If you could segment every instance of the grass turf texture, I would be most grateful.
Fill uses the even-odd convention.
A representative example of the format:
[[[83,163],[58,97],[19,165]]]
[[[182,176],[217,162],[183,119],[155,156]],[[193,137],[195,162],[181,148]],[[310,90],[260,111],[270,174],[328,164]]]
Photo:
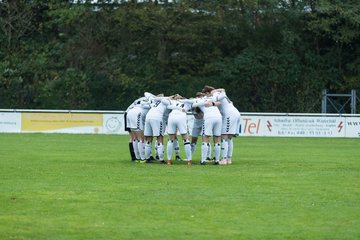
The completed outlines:
[[[128,136],[101,135],[28,134],[0,134],[0,239],[360,239],[360,139],[298,138],[235,138],[233,164],[229,166],[197,165],[190,166],[177,162],[173,165],[147,164],[132,163],[129,159]],[[199,162],[200,152],[199,146],[193,161]]]

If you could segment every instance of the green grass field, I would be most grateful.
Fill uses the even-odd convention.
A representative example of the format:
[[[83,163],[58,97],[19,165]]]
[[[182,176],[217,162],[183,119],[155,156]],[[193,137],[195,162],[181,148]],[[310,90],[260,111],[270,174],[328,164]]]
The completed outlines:
[[[276,239],[360,239],[360,139],[290,138],[276,138],[244,137],[235,139],[233,164],[228,166],[198,165],[188,166],[180,162],[170,165],[133,163],[129,160],[127,136],[103,135],[37,134],[4,134],[0,135],[0,239]],[[193,161],[198,162],[200,157],[199,146]]]

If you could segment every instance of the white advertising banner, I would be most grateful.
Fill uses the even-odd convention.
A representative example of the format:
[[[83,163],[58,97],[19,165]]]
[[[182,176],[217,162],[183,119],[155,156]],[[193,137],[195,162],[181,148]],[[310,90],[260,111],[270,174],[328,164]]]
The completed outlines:
[[[10,111],[8,112],[0,112],[0,132],[36,132],[59,133],[70,133],[109,134],[128,134],[124,129],[124,113],[110,112],[106,113],[96,112],[56,112],[52,111],[32,112],[22,112]],[[285,137],[339,137],[360,138],[360,119],[359,115],[353,116],[333,116],[329,115],[325,116],[297,115],[278,115],[260,114],[245,114],[241,116],[240,136],[262,136]],[[193,115],[187,114],[187,120],[190,133],[191,131],[194,119]]]
[[[102,133],[107,134],[127,134],[127,133],[124,129],[125,122],[124,121],[124,114],[103,114],[103,122]]]
[[[341,117],[317,117],[295,116],[242,116],[241,132],[243,136],[266,136],[289,137],[345,137],[345,118]]]
[[[265,117],[265,122],[264,120],[266,126],[265,131],[265,136],[284,136],[307,137],[345,137],[345,118],[339,117]]]
[[[346,137],[356,138],[360,137],[360,118],[358,117],[350,117],[346,118],[346,124],[345,122],[346,132]]]
[[[0,112],[0,132],[20,132],[21,130],[21,113],[14,113]]]

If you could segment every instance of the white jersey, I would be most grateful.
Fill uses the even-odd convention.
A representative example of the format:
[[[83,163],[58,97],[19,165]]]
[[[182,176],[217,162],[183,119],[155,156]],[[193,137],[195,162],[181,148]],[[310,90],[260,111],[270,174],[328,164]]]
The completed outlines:
[[[166,127],[166,123],[164,120],[164,118],[169,110],[167,110],[167,107],[169,100],[168,98],[157,98],[157,97],[152,100],[151,108],[148,112],[146,116],[144,130],[144,135],[147,136],[163,136]]]
[[[156,98],[158,97],[154,98],[152,104],[151,103],[151,108],[148,112],[146,116],[146,119],[151,119],[160,120],[162,121],[165,114],[168,112],[167,107],[168,104],[165,103],[169,102],[169,99],[167,98]]]
[[[222,92],[215,92],[213,95],[213,101],[220,101],[222,105],[218,106],[223,118],[222,121],[222,128],[221,133],[223,134],[227,134],[238,135],[240,130],[240,121],[241,121],[239,112],[237,109],[226,95],[225,91],[220,91]]]
[[[133,130],[144,130],[145,117],[147,112],[149,111],[150,107],[149,103],[146,98],[142,97],[144,98],[140,98],[133,102],[133,103],[127,110],[127,117],[126,115],[127,126]]]
[[[146,114],[150,108],[150,103],[152,103],[152,99],[156,98],[155,97],[154,95],[148,92],[145,92],[143,97],[137,99],[127,108],[125,112],[127,112],[133,108],[135,107],[139,107],[143,108],[145,114],[143,115],[147,115]]]
[[[171,110],[171,113],[169,114],[185,114],[185,116],[187,112],[191,110],[193,101],[191,100],[184,99],[180,100],[173,100],[169,101],[169,105],[166,107]]]
[[[217,117],[221,116],[221,114],[218,108],[219,107],[213,106],[205,107],[205,104],[210,101],[210,102],[214,102],[213,101],[212,97],[204,97],[206,98],[196,99],[195,100],[192,106],[193,107],[199,107],[203,114],[204,119],[210,118]]]
[[[239,112],[232,102],[227,96],[225,92],[215,92],[213,95],[213,101],[217,101],[221,102],[221,105],[219,106],[218,107],[222,115],[228,115],[232,113],[239,113]]]
[[[195,100],[195,101],[192,106],[193,107],[199,107],[203,113],[204,114],[204,118],[203,135],[210,136],[220,136],[221,134],[222,116],[217,106],[211,106],[207,107],[204,105],[208,102],[213,102],[212,98],[210,97],[206,97],[204,98]]]
[[[126,109],[126,113],[127,112],[131,109],[135,107],[137,105],[141,104],[142,101],[147,101],[147,98],[146,97],[142,97],[137,99]]]

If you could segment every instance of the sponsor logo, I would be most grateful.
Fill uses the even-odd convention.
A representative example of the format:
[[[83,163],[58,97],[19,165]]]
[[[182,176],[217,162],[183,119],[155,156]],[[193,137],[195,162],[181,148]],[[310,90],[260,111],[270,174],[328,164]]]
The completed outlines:
[[[339,130],[338,131],[338,132],[342,132],[341,131],[343,127],[343,121],[342,121],[337,125],[339,126],[337,126]]]
[[[256,121],[252,120],[252,118],[244,118],[244,133],[247,134],[259,134],[260,125],[261,121],[261,119],[259,119]]]
[[[350,126],[360,126],[360,121],[347,121],[347,125]]]
[[[271,130],[272,126],[271,123],[268,119],[267,123],[267,127],[271,133],[272,129]]]
[[[112,117],[107,120],[105,125],[107,130],[110,132],[117,132],[121,127],[121,123],[118,118],[114,117]]]

